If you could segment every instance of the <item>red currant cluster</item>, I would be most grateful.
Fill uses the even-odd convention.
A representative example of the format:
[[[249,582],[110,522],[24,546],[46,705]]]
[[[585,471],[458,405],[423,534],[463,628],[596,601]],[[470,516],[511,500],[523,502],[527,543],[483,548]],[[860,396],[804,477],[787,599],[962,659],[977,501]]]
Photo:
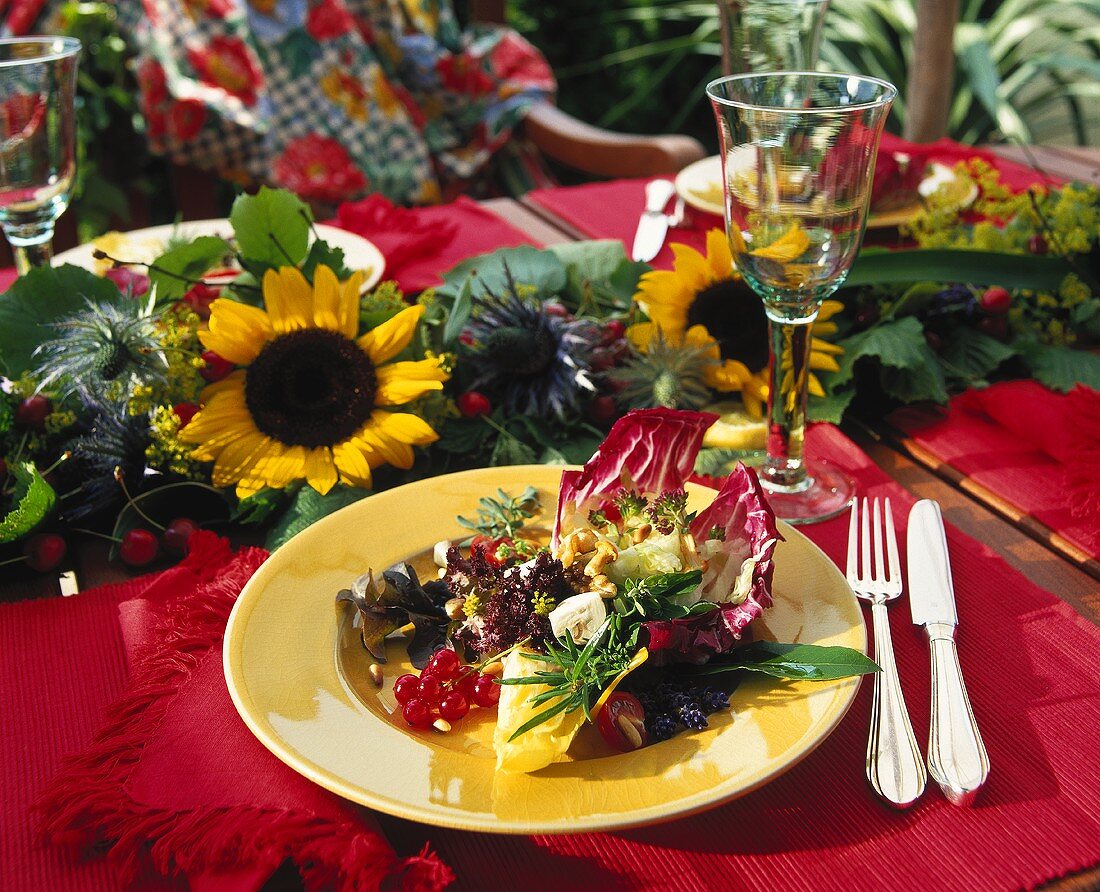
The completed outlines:
[[[459,720],[465,716],[473,705],[485,708],[493,708],[500,698],[500,687],[493,675],[482,673],[477,666],[464,666],[455,651],[445,648],[434,653],[420,675],[406,674],[396,679],[393,690],[395,698],[401,706],[404,719],[411,726],[424,729],[432,727],[437,717],[450,722]]]

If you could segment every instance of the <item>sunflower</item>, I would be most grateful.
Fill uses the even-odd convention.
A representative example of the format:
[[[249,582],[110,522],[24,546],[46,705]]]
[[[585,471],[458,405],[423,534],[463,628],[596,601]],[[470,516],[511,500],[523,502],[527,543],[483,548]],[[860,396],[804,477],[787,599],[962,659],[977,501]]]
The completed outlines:
[[[635,299],[651,320],[631,326],[626,334],[637,349],[644,353],[658,333],[672,346],[697,347],[708,344],[711,361],[704,376],[708,386],[721,392],[740,391],[747,410],[755,417],[762,417],[768,394],[768,326],[761,299],[735,270],[727,237],[722,230],[712,229],[706,235],[706,256],[685,244],[671,244],[675,260],[672,271],[652,270],[641,277]],[[814,323],[810,370],[833,371],[840,369],[835,358],[843,349],[822,339],[838,330],[831,320],[844,306],[838,300],[825,300]],[[793,251],[797,257],[804,249],[799,233],[792,230],[762,251],[773,259],[786,260]],[[809,392],[816,396],[825,396],[820,380],[810,371]]]
[[[324,495],[339,481],[363,488],[371,485],[372,469],[387,463],[406,470],[413,465],[413,446],[427,445],[439,437],[418,415],[387,410],[442,388],[447,376],[438,359],[390,362],[410,344],[424,307],[410,306],[363,335],[358,336],[360,273],[341,284],[330,268],[318,266],[312,287],[296,267],[267,271],[262,282],[265,310],[223,298],[212,302],[209,330],[199,334],[204,346],[240,367],[227,377],[207,387],[202,394],[203,408],[179,434],[184,440],[197,445],[194,458],[214,462],[213,484],[220,487],[234,484],[242,497],[266,487],[281,488],[296,480],[303,480]]]

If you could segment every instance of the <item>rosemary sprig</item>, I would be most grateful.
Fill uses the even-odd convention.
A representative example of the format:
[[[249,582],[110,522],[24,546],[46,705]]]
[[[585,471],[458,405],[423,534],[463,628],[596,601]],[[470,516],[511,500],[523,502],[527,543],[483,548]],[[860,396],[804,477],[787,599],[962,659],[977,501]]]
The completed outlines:
[[[498,499],[488,496],[479,499],[477,517],[473,520],[461,516],[457,517],[458,522],[463,526],[480,534],[494,538],[503,537],[514,538],[525,522],[536,514],[541,507],[538,492],[533,486],[529,486],[515,499],[502,489],[497,490]]]

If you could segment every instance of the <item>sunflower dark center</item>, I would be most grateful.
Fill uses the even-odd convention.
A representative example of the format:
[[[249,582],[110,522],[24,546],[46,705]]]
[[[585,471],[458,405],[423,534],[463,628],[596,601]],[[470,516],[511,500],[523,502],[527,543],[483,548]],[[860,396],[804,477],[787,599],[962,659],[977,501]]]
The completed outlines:
[[[336,332],[314,328],[284,334],[270,341],[247,369],[245,381],[246,405],[258,429],[286,445],[314,448],[337,445],[356,432],[369,417],[375,405],[377,378],[374,366],[366,354],[355,342]]]
[[[531,329],[516,327],[505,327],[493,331],[485,341],[485,350],[493,359],[495,365],[504,372],[519,375],[533,375],[544,371],[550,364],[556,354],[556,342],[552,333],[544,328]]]
[[[698,294],[688,312],[688,326],[703,324],[719,344],[722,358],[741,360],[753,373],[766,367],[768,360],[768,328],[762,302],[745,282],[735,279],[715,283]]]

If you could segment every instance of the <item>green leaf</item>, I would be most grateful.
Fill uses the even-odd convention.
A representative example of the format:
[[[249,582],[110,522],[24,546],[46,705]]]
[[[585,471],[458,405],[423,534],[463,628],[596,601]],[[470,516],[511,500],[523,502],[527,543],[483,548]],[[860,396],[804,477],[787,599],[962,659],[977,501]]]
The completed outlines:
[[[709,675],[738,670],[746,670],[790,680],[826,681],[878,672],[880,667],[859,651],[847,647],[804,644],[790,644],[762,641],[757,641],[714,659],[702,666],[689,670],[692,675]]]
[[[850,337],[841,342],[846,352],[840,359],[840,370],[829,379],[832,387],[842,386],[852,381],[856,364],[869,359],[877,360],[881,367],[881,383],[887,393],[904,402],[923,400],[946,402],[947,394],[943,373],[936,355],[927,345],[921,324],[915,317],[908,316],[892,322],[885,322]]]
[[[283,508],[296,490],[266,487],[240,500],[231,513],[231,521],[244,524],[250,524],[263,523],[275,513]]]
[[[179,299],[192,286],[186,279],[196,280],[220,264],[227,255],[232,254],[232,248],[224,239],[213,236],[201,236],[190,242],[185,242],[169,249],[155,261],[155,268],[149,268],[150,281],[157,287],[157,303]]]
[[[495,466],[521,465],[537,463],[537,455],[531,447],[511,434],[503,433],[498,436],[493,448],[490,459],[490,465]]]
[[[1064,259],[1053,255],[1038,256],[951,249],[917,249],[890,251],[879,249],[866,249],[859,254],[843,287],[929,282],[961,282],[973,285],[994,285],[1043,291],[1056,292],[1064,277],[1073,270]]]
[[[967,381],[986,378],[989,374],[1004,362],[1016,356],[1016,351],[1008,345],[983,333],[964,327],[959,327],[951,332],[944,341],[940,350],[940,355],[949,375]]]
[[[463,282],[443,329],[442,343],[445,348],[453,346],[470,318],[473,309],[472,284],[472,277],[468,277]]]
[[[16,379],[33,367],[32,353],[45,338],[47,326],[87,308],[87,301],[120,304],[130,299],[122,296],[112,281],[98,277],[81,267],[66,265],[60,267],[38,267],[16,280],[0,300],[0,373]]]
[[[582,705],[578,695],[567,696],[567,691],[561,693],[562,700],[553,706],[537,714],[514,731],[509,738],[509,742],[513,741],[523,733],[547,721],[551,718],[564,711],[574,711]]]
[[[1095,388],[1100,388],[1100,356],[1087,351],[1041,344],[1035,341],[1017,341],[1014,345],[1029,367],[1033,376],[1042,383],[1056,391],[1067,392],[1079,383]]]
[[[465,283],[469,282],[473,298],[483,297],[486,293],[501,294],[507,289],[507,270],[518,285],[531,289],[543,298],[560,293],[566,286],[568,277],[565,265],[552,251],[535,249],[530,246],[502,249],[494,252],[465,260],[443,275],[444,284],[435,290],[437,295],[458,296]]]
[[[322,518],[370,495],[368,490],[350,487],[343,485],[338,485],[323,496],[310,486],[303,486],[299,491],[283,516],[273,526],[266,537],[265,547],[272,552],[287,542],[295,535]]]
[[[808,401],[808,415],[810,420],[828,422],[834,424],[840,424],[847,409],[856,394],[855,387],[838,387],[834,389],[829,389],[829,384],[824,375],[819,375],[826,390],[826,397],[811,397]]]
[[[344,281],[352,275],[353,271],[347,268],[343,248],[335,247],[322,240],[318,239],[312,243],[305,260],[301,267],[303,275],[312,282],[316,267],[320,265],[330,267],[340,281]]]
[[[56,503],[56,492],[44,479],[33,463],[25,462],[11,467],[10,472],[15,481],[15,487],[11,497],[12,507],[0,522],[0,543],[12,542],[32,532],[49,514]]]
[[[310,224],[313,218],[308,206],[290,192],[262,187],[256,195],[241,194],[234,201],[229,217],[241,255],[246,259],[275,266],[298,265],[306,258],[310,234]]]
[[[566,265],[567,285],[563,297],[571,308],[597,309],[602,312],[629,310],[640,276],[651,269],[647,264],[631,261],[627,256],[622,242],[617,240],[601,240],[558,244],[548,248]]]

